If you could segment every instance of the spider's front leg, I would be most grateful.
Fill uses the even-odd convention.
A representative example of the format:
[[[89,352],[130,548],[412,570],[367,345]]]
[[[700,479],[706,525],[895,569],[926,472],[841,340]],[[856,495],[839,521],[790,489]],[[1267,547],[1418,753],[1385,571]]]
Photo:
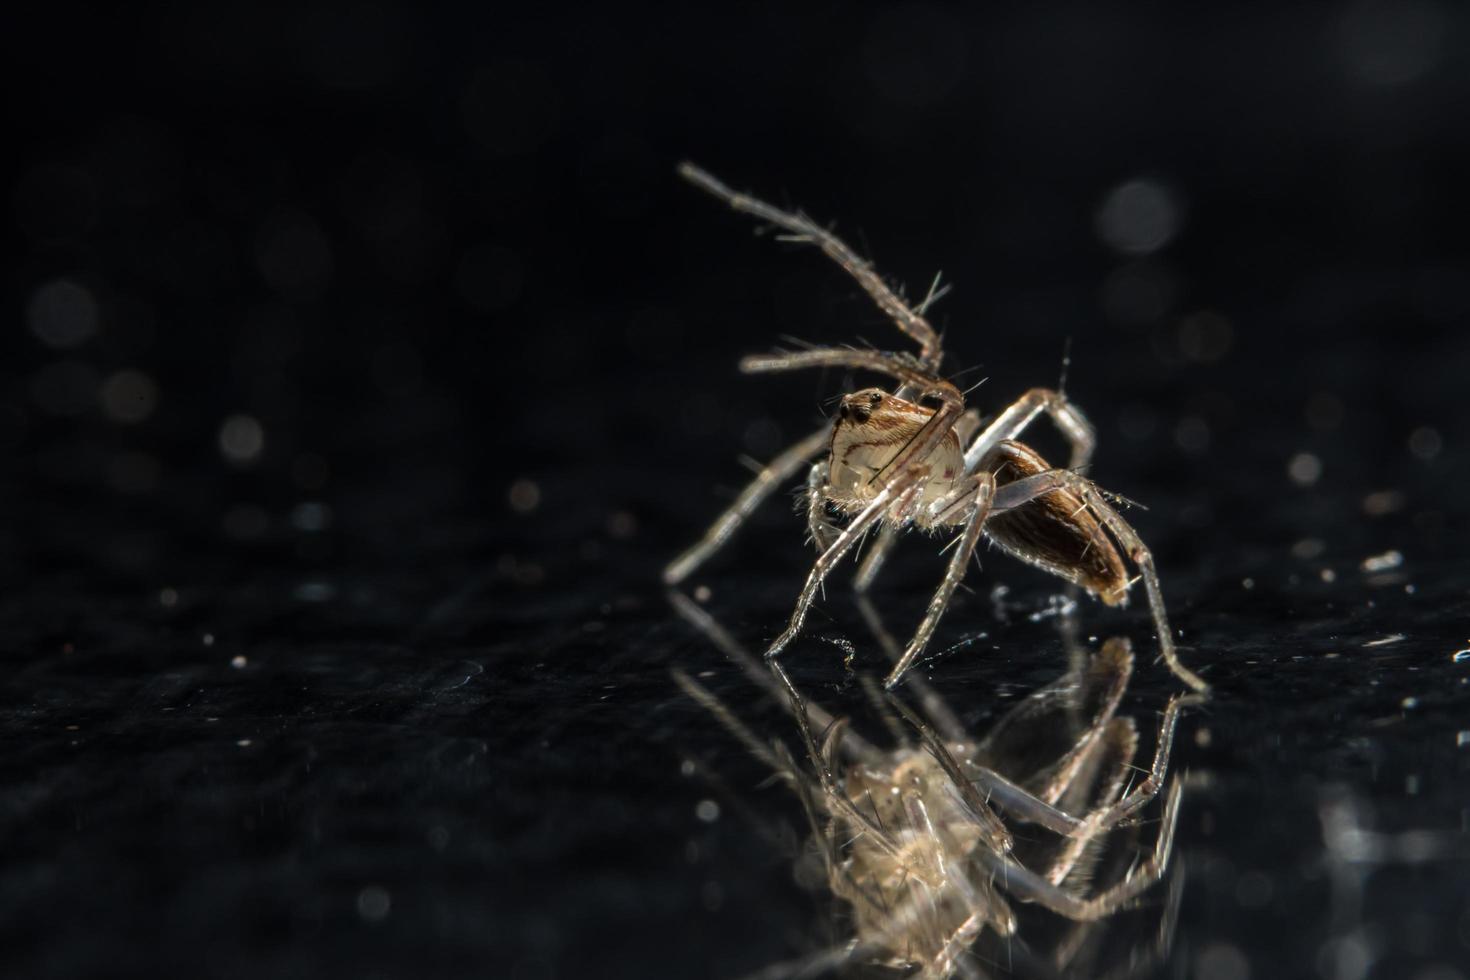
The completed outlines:
[[[898,541],[898,528],[892,524],[883,526],[873,544],[869,549],[853,579],[853,588],[860,594],[867,593]],[[977,410],[968,408],[956,423],[954,430],[961,445],[965,444],[979,427],[980,416]]]
[[[844,528],[818,558],[809,574],[787,628],[771,643],[765,654],[766,659],[774,659],[800,633],[806,615],[826,577],[872,526],[882,519],[892,509],[898,512],[907,511],[922,488],[923,470],[911,469],[905,471],[881,489],[864,510]]]
[[[808,610],[827,575],[871,528],[886,515],[901,522],[916,516],[915,503],[930,475],[926,461],[964,412],[963,400],[951,384],[922,377],[926,390],[941,401],[941,407],[930,416],[895,455],[876,470],[869,483],[877,487],[870,497],[865,494],[866,506],[819,557],[809,575],[787,629],[773,641],[766,654],[767,659],[775,658],[799,633]],[[811,366],[813,354],[861,355],[869,352],[811,351],[790,357],[794,363],[786,366]]]
[[[959,542],[950,559],[944,578],[931,600],[924,617],[902,656],[885,681],[885,687],[892,689],[926,646],[949,603],[979,540],[981,529],[990,512],[995,491],[994,476],[987,472],[970,477],[951,493],[930,505],[920,519],[925,526],[949,525],[964,522],[964,527]]]

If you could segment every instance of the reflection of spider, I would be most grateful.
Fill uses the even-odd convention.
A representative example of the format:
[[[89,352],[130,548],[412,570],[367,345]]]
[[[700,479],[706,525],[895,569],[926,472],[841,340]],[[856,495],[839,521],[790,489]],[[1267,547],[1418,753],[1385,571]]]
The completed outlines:
[[[1201,692],[1208,686],[1178,661],[1152,557],[1142,540],[1093,483],[1075,471],[1091,458],[1095,434],[1083,415],[1060,392],[1033,388],[982,428],[977,412],[966,409],[961,391],[937,374],[942,355],[939,337],[922,314],[934,295],[916,310],[909,307],[846,244],[802,215],[789,213],[732,190],[707,173],[686,162],[679,174],[730,205],[788,231],[796,240],[815,244],[848,272],[903,332],[920,345],[918,355],[832,347],[748,357],[740,365],[745,372],[783,371],[811,367],[843,367],[883,374],[899,382],[894,392],[868,388],[843,397],[837,419],[777,456],[696,544],[666,568],[665,582],[678,584],[728,539],[769,494],[826,448],[827,453],[809,468],[807,509],[810,532],[821,553],[807,579],[787,629],[772,642],[765,656],[773,658],[796,637],[826,575],[875,526],[883,529],[855,578],[860,592],[873,581],[902,527],[912,525],[927,531],[961,530],[946,572],[911,642],[885,682],[892,687],[926,646],[960,580],[982,534],[1014,556],[1079,585],[1109,605],[1125,605],[1131,583],[1122,555],[1130,557],[1143,579],[1164,660],[1180,679]],[[1052,468],[1037,452],[1016,439],[1039,413],[1047,413],[1071,442],[1070,468]],[[826,520],[829,504],[851,519],[840,531]]]
[[[765,743],[703,686],[675,668],[678,684],[789,783],[806,809],[830,891],[850,909],[853,939],[791,973],[809,976],[820,966],[866,963],[909,971],[920,977],[979,976],[976,944],[988,930],[1007,940],[1010,956],[1042,957],[1027,974],[1079,970],[1096,945],[1083,927],[1049,951],[1021,942],[1011,900],[1037,904],[1078,923],[1095,922],[1125,908],[1162,878],[1169,860],[1181,791],[1178,781],[1170,787],[1153,853],[1135,864],[1129,847],[1110,847],[1113,830],[1133,821],[1164,785],[1177,717],[1188,698],[1174,697],[1165,709],[1151,766],[1144,770],[1133,763],[1139,739],[1133,721],[1115,715],[1131,673],[1132,656],[1126,640],[1110,639],[1085,667],[1025,699],[980,739],[967,734],[950,708],[921,681],[914,681],[927,720],[892,695],[887,700],[919,733],[919,745],[890,720],[900,745],[882,749],[801,696],[777,663],[768,677],[708,613],[676,592],[674,606],[766,688],[786,701],[798,723],[808,765],[799,765],[781,742]],[[1104,855],[1127,860],[1126,870],[1114,878]],[[1013,835],[1009,822],[1044,828]],[[1167,914],[1159,935],[1168,943],[1172,917]],[[1146,777],[1129,791],[1124,789],[1139,771]]]

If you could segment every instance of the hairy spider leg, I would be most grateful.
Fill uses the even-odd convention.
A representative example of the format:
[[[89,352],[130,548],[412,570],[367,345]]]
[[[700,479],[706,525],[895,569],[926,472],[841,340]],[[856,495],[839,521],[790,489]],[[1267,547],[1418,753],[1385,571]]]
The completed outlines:
[[[785,481],[791,477],[813,456],[822,451],[830,442],[831,426],[825,425],[773,458],[742,491],[728,509],[721,514],[700,539],[665,568],[663,575],[665,584],[676,585],[684,580],[722,546],[745,522],[756,509]]]
[[[989,870],[1000,885],[1016,897],[1040,904],[1065,917],[1080,921],[1092,921],[1102,918],[1127,905],[1162,878],[1172,850],[1183,784],[1175,781],[1167,797],[1161,828],[1152,855],[1122,880],[1089,898],[1082,898],[1049,881],[1005,855],[980,849],[975,852],[977,861]]]
[[[800,633],[806,615],[826,577],[831,571],[872,526],[887,515],[892,502],[894,511],[905,512],[922,487],[922,475],[915,471],[903,471],[877,494],[863,511],[844,528],[829,548],[818,557],[801,592],[787,628],[772,641],[765,653],[767,660],[773,660]]]
[[[807,498],[807,521],[809,534],[814,545],[819,552],[827,550],[835,540],[839,532],[837,527],[828,520],[826,510],[826,497],[825,493],[829,478],[830,460],[825,456],[813,462],[808,472],[806,492]]]
[[[1090,512],[1107,528],[1139,571],[1144,583],[1162,658],[1176,677],[1201,694],[1208,693],[1210,686],[1179,660],[1165,610],[1161,588],[1151,552],[1133,528],[1104,497],[1090,480],[1068,470],[1051,470],[1006,484],[997,490],[992,508],[994,512],[1006,511],[1059,489],[1073,492],[1084,502]]]
[[[950,511],[965,509],[969,511],[958,544],[950,558],[943,580],[933,596],[920,624],[902,656],[885,680],[885,687],[892,689],[927,645],[966,570],[980,537],[982,527],[989,515],[995,491],[994,477],[987,472],[970,477],[968,484],[934,503],[926,516],[930,523],[953,523],[945,518]]]
[[[1096,445],[1095,430],[1080,410],[1061,393],[1045,388],[1032,388],[1005,409],[981,431],[964,453],[966,466],[972,473],[1001,441],[1016,440],[1038,415],[1045,411],[1070,444],[1071,453],[1068,468],[1074,470],[1085,467],[1090,461]]]
[[[1154,759],[1145,779],[1124,797],[1092,810],[1082,817],[1073,816],[1012,782],[993,770],[979,765],[961,766],[933,729],[898,697],[890,693],[890,701],[904,718],[918,731],[925,746],[951,778],[972,788],[976,784],[986,791],[986,799],[1017,817],[1069,837],[1090,840],[1126,821],[1157,796],[1167,777],[1169,759],[1179,716],[1184,706],[1199,702],[1195,696],[1174,696],[1166,707],[1160,724]]]
[[[873,544],[867,551],[852,582],[854,590],[861,595],[869,590],[898,541],[900,528],[891,524],[886,524],[880,530]],[[956,424],[954,430],[961,445],[965,445],[980,426],[980,413],[972,407],[964,413]]]
[[[679,175],[701,189],[724,201],[734,210],[752,215],[786,230],[798,239],[815,245],[849,274],[894,323],[920,346],[920,361],[931,371],[936,370],[943,355],[939,335],[922,315],[911,308],[888,286],[867,261],[862,259],[840,239],[802,214],[783,211],[756,198],[734,191],[712,175],[691,163],[685,162],[678,166]]]

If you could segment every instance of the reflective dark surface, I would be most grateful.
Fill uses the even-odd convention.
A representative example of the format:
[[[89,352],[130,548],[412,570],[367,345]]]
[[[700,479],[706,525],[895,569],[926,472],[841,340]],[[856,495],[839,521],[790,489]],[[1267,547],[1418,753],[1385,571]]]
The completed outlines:
[[[25,81],[13,102],[5,331],[0,342],[0,734],[0,968],[8,977],[196,973],[223,976],[738,976],[838,941],[830,905],[792,880],[799,807],[668,678],[680,663],[768,735],[792,738],[788,719],[665,605],[657,574],[743,484],[740,454],[764,459],[814,426],[827,400],[867,378],[738,376],[736,358],[781,342],[898,344],[897,335],[820,256],[767,240],[672,177],[684,155],[749,189],[831,221],[914,294],[941,268],[957,288],[935,311],[973,404],[992,412],[1032,385],[1054,385],[1070,337],[1069,392],[1099,427],[1096,480],[1148,507],[1129,514],[1155,552],[1183,658],[1215,687],[1214,700],[1183,718],[1173,767],[1190,775],[1174,856],[1186,876],[1171,953],[1156,976],[1462,979],[1470,975],[1470,660],[1465,378],[1470,362],[1465,233],[1465,16],[1447,4],[1226,11],[948,13],[935,7],[639,16],[607,10],[427,13],[387,2],[359,10],[311,4],[292,12],[47,7],[45,24],[6,33]],[[992,552],[944,619],[923,672],[976,728],[1065,669],[1052,581]],[[780,498],[690,584],[711,589],[706,607],[751,647],[780,629],[810,560],[800,519]],[[885,666],[841,579],[786,656],[796,682],[834,707],[864,702],[851,673]],[[1075,613],[1082,638],[1130,635],[1141,663],[1123,712],[1152,712],[1174,686],[1149,658],[1147,616],[1082,602]],[[937,540],[904,545],[874,594],[893,630],[916,621],[941,572]],[[1156,920],[1145,907],[1118,926],[1121,947]]]

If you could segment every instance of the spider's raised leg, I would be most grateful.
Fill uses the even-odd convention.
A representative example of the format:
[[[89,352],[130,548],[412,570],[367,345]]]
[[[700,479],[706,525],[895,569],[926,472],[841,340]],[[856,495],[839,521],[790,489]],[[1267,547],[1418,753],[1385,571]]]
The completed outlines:
[[[982,526],[988,516],[995,489],[993,476],[987,472],[973,475],[962,487],[931,505],[926,520],[929,525],[956,523],[954,515],[968,509],[963,531],[948,565],[943,580],[932,598],[924,617],[902,656],[885,681],[885,686],[891,689],[927,645],[957,586],[965,571],[978,542]]]
[[[1050,389],[1032,388],[1004,410],[978,435],[965,452],[966,469],[973,470],[1002,441],[1016,439],[1040,413],[1044,412],[1051,418],[1070,444],[1071,452],[1068,468],[1076,470],[1089,464],[1096,443],[1095,430],[1080,410],[1061,393]]]
[[[914,357],[900,353],[864,349],[820,347],[799,351],[779,351],[769,354],[749,355],[741,359],[740,368],[743,373],[763,373],[819,367],[842,367],[867,370],[886,375],[914,388],[919,395],[930,395],[957,406],[956,417],[963,408],[963,397],[953,385],[933,375]]]
[[[884,483],[891,485],[914,464],[924,462],[964,415],[963,396],[953,385],[920,369],[912,357],[888,352],[830,348],[817,348],[811,350],[750,356],[742,359],[740,368],[748,374],[792,370],[813,367],[849,367],[882,373],[915,387],[921,396],[938,402],[939,406],[909,441],[870,478],[869,484]]]
[[[922,314],[912,309],[885,283],[868,262],[862,259],[840,239],[805,216],[784,211],[756,198],[735,191],[707,172],[687,161],[678,166],[678,174],[698,187],[723,200],[734,210],[752,215],[786,230],[798,239],[814,244],[848,273],[903,332],[919,344],[921,362],[931,371],[937,368],[942,356],[940,338]]]
[[[780,454],[764,467],[751,483],[745,487],[730,507],[718,518],[701,539],[667,566],[663,574],[664,583],[671,585],[680,583],[725,543],[749,517],[783,482],[791,477],[813,456],[824,448],[830,439],[831,426],[824,426]]]

